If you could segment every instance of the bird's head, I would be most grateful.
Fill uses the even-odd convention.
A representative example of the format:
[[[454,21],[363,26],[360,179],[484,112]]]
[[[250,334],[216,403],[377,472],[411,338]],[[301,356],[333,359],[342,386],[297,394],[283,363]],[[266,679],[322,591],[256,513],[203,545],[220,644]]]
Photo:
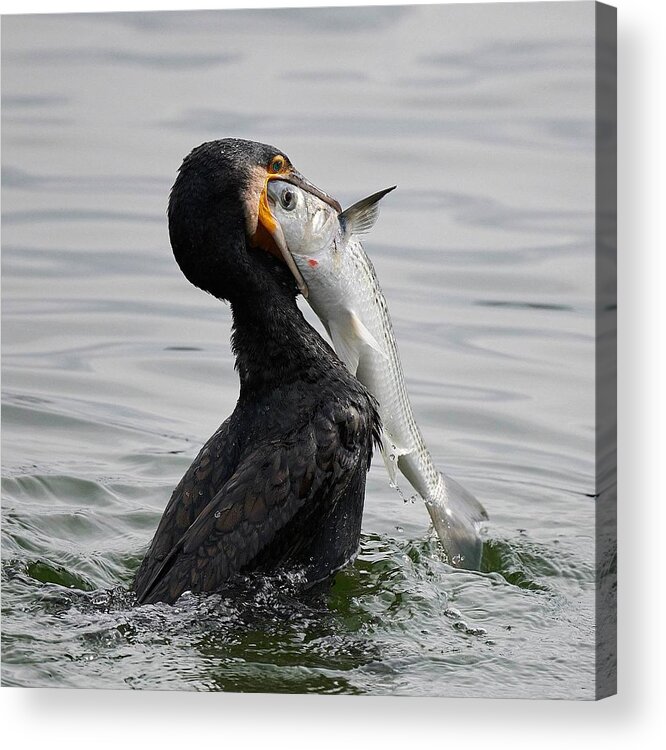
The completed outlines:
[[[290,182],[317,196],[340,212],[339,204],[312,184],[295,169],[286,155],[272,146],[239,139],[224,139],[205,143],[193,150],[184,160],[171,192],[168,212],[170,238],[175,258],[186,277],[195,285],[221,298],[231,300],[241,295],[256,293],[269,283],[307,291],[287,248],[279,226],[272,216],[267,199],[267,186],[274,179]]]

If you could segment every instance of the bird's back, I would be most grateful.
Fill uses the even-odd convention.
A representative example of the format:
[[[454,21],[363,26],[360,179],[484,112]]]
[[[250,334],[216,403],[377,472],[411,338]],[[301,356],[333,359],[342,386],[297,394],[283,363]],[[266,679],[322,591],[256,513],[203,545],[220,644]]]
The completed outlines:
[[[140,602],[174,601],[185,591],[203,592],[220,590],[236,576],[254,571],[271,572],[286,567],[300,570],[306,583],[321,581],[348,562],[358,547],[367,469],[378,422],[373,401],[361,385],[348,378],[321,383],[298,380],[239,401],[233,414],[206,443],[174,491],[147,554],[135,578],[134,587]]]

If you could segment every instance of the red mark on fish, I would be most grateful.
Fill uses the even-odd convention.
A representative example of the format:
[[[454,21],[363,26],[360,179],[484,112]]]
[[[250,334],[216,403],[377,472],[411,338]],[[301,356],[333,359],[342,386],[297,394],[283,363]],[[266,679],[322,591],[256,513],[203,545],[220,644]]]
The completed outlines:
[[[318,265],[318,261],[312,258],[307,261],[309,266],[313,268],[317,267]]]

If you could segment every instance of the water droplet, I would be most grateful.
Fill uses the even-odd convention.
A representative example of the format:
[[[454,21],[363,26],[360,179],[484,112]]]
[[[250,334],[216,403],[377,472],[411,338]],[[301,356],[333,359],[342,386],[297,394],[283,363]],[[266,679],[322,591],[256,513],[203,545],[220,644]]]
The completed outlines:
[[[485,628],[479,627],[468,627],[466,631],[467,635],[480,636],[484,636],[488,634]]]
[[[215,518],[220,518],[221,514],[221,510],[220,512],[219,510],[215,512],[214,515]]]
[[[406,504],[407,500],[404,495],[402,491],[398,485],[394,480],[389,481],[389,485],[392,489],[396,491]]]

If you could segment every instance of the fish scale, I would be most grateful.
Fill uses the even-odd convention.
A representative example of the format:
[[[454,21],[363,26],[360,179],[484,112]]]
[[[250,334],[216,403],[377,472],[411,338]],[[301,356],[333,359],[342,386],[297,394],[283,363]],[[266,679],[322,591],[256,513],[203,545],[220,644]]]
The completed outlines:
[[[287,246],[307,286],[309,304],[323,323],[341,360],[378,401],[383,428],[382,452],[392,486],[397,487],[396,476],[398,469],[423,499],[449,560],[454,566],[478,569],[483,546],[479,530],[488,515],[477,499],[454,480],[436,468],[413,415],[388,307],[374,268],[358,237],[373,227],[378,215],[378,200],[390,191],[383,191],[361,201],[340,214],[315,196],[287,183],[273,180],[268,188],[270,210],[280,226]]]
[[[361,291],[358,300],[350,301],[358,304],[357,309],[373,335],[383,346],[386,358],[369,347],[365,347],[360,357],[356,374],[371,392],[384,394],[380,407],[386,438],[383,452],[389,473],[394,482],[395,470],[394,462],[430,507],[446,503],[446,490],[440,474],[437,470],[413,415],[406,387],[404,375],[387,303],[379,285],[374,267],[357,238],[352,238],[347,247],[348,256],[352,265],[352,276],[364,280],[357,288]]]

